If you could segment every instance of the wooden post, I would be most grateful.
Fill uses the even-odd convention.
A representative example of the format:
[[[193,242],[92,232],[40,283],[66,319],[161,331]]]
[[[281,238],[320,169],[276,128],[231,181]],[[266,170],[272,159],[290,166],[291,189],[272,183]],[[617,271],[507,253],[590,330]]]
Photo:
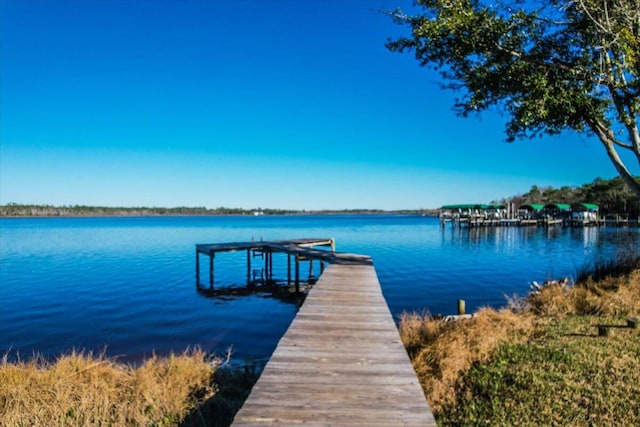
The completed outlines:
[[[300,292],[299,291],[299,260],[297,254],[295,257],[295,285],[296,293]]]
[[[273,277],[273,252],[269,251],[271,252],[268,252],[269,266],[269,273],[268,277],[269,281],[272,281]]]
[[[331,243],[331,251],[334,252],[335,252],[335,239],[333,238],[330,239]]]
[[[598,325],[598,335],[600,336],[604,336],[609,337],[613,335],[613,333],[612,329],[608,326],[602,325]]]
[[[464,315],[465,313],[465,300],[459,299],[457,303],[458,309],[458,315]]]
[[[309,259],[309,279],[310,281],[313,277],[313,261],[310,257]]]
[[[250,284],[251,280],[251,249],[247,249],[247,284]]]
[[[265,282],[267,282],[269,277],[269,252],[265,251],[264,254],[264,278]]]
[[[214,262],[215,252],[211,250],[209,254],[210,258],[209,273],[210,284],[210,288],[213,289],[214,285]]]
[[[200,286],[200,268],[199,261],[200,257],[199,256],[199,252],[197,248],[196,249],[196,288],[198,289]]]
[[[291,282],[291,255],[289,254],[287,254],[287,284],[290,284]]]

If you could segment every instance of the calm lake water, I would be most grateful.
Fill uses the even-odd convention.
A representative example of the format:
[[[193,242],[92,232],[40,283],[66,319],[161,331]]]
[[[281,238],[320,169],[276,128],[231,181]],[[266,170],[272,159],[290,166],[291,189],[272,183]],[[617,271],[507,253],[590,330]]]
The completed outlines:
[[[617,252],[640,248],[640,233],[638,228],[534,228],[441,229],[437,219],[414,216],[341,216],[182,217],[0,219],[0,352],[25,358],[37,352],[51,357],[75,348],[107,353],[126,361],[136,361],[153,353],[180,352],[193,345],[221,355],[231,346],[235,360],[268,358],[298,310],[295,299],[266,292],[250,295],[209,298],[195,290],[195,243],[285,239],[307,237],[335,237],[338,251],[372,255],[386,299],[394,316],[408,310],[447,314],[455,312],[457,299],[465,299],[468,312],[485,305],[498,306],[505,304],[505,295],[527,295],[531,282],[576,275],[576,271],[598,259],[614,256]],[[246,257],[242,252],[216,256],[216,288],[242,287],[246,280]],[[274,256],[275,277],[286,278],[286,256]]]

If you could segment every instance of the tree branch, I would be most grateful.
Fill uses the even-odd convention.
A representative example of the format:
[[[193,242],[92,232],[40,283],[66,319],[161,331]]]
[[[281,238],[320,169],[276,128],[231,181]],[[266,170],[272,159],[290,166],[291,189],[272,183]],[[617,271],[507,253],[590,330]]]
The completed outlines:
[[[598,137],[605,147],[607,154],[618,173],[623,180],[636,195],[640,195],[640,184],[629,171],[624,164],[617,151],[615,148],[615,139],[611,130],[607,125],[593,118],[585,117],[585,120],[592,130]]]

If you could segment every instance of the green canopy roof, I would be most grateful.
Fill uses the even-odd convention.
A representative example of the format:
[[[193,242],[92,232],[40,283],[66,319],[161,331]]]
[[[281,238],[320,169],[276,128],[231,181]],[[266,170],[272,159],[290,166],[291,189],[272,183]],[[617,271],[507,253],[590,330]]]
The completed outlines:
[[[563,211],[567,211],[571,210],[578,211],[599,211],[599,205],[591,203],[576,203],[572,205],[560,203],[551,203],[547,204],[525,204],[520,206],[519,209],[525,209],[531,211],[539,211],[543,209],[555,209]],[[444,205],[439,209],[444,210],[469,210],[473,209],[477,210],[500,209],[505,209],[505,206],[501,205],[481,204],[452,204],[448,205]]]
[[[519,209],[524,209],[532,211],[539,211],[543,209],[545,205],[541,204],[524,204],[519,207]]]
[[[451,205],[443,205],[440,209],[447,210],[468,209],[486,209],[490,208],[490,205],[484,204],[453,204]]]
[[[591,203],[576,203],[571,206],[572,210],[577,211],[598,211],[599,209],[599,205]]]
[[[544,206],[545,209],[556,209],[564,211],[568,211],[571,210],[571,206],[569,204],[555,203],[549,203]]]
[[[454,204],[450,205],[444,205],[439,209],[446,210],[469,209],[478,209],[482,210],[497,209],[505,209],[505,206],[501,205],[483,204]]]

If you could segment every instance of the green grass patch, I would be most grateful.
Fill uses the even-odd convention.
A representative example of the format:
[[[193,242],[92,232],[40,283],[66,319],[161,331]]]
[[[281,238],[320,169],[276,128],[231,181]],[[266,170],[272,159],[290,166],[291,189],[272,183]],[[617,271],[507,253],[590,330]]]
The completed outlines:
[[[499,310],[483,309],[471,319],[447,323],[426,316],[404,315],[400,327],[401,335],[439,426],[639,426],[640,422],[640,330],[627,320],[640,315],[640,269],[611,265],[606,274],[602,268],[596,281],[591,274],[575,285],[553,284],[521,301],[515,310]]]
[[[439,426],[476,425],[556,425],[560,426],[627,425],[640,425],[640,406],[637,401],[640,394],[640,330],[627,328],[625,318],[606,318],[591,316],[572,316],[546,322],[541,325],[529,342],[517,344],[504,343],[497,348],[493,357],[487,363],[475,363],[458,384],[456,404],[447,404],[436,414]],[[603,322],[611,326],[615,333],[609,337],[598,336],[597,326]]]

